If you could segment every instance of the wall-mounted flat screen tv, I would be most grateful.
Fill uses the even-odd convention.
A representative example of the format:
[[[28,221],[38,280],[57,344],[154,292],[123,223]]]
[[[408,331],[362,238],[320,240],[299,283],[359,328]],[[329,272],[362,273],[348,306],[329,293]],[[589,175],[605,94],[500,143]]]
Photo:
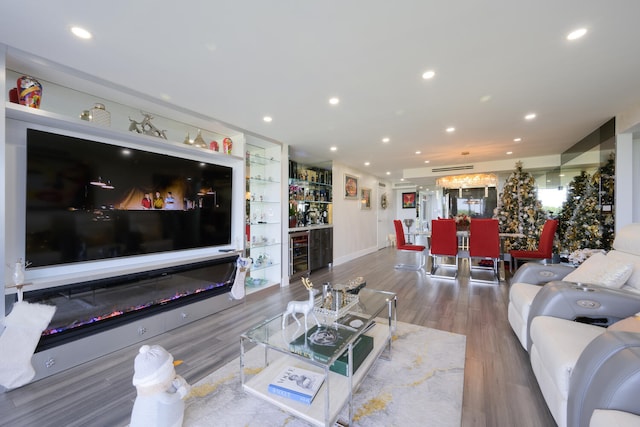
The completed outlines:
[[[231,244],[231,230],[232,167],[224,166],[88,140],[27,128],[26,218],[25,257],[32,267],[56,265]]]

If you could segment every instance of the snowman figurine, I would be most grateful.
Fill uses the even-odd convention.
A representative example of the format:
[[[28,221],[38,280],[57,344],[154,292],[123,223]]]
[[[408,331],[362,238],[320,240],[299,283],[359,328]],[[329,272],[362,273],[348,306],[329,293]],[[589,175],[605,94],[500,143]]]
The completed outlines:
[[[184,398],[189,392],[190,386],[184,379],[176,374],[172,355],[159,345],[143,345],[135,359],[134,368],[133,384],[136,388],[137,394],[132,411],[130,427],[181,427],[184,415]]]

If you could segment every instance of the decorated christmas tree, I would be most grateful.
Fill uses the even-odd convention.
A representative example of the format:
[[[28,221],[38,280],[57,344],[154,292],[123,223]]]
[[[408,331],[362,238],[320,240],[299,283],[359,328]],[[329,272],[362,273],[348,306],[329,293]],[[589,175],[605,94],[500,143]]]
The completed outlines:
[[[570,253],[579,249],[599,249],[610,250],[612,245],[614,236],[614,193],[615,159],[612,153],[605,165],[601,166],[592,176],[583,171],[569,185],[566,202],[564,203],[560,217],[559,234],[561,238],[561,247],[563,251]]]
[[[576,212],[577,207],[582,197],[586,192],[586,187],[590,185],[591,176],[586,171],[582,171],[579,175],[575,176],[571,182],[567,185],[567,192],[566,201],[563,203],[561,211],[558,217],[559,221],[557,233],[560,238],[560,251],[569,252],[573,251],[571,242],[567,237],[569,228],[573,223],[573,218]]]
[[[522,250],[536,250],[542,229],[547,217],[537,196],[537,191],[534,177],[529,173],[523,171],[521,162],[517,162],[515,171],[510,174],[499,197],[495,216],[499,221],[500,233],[519,233],[524,234],[525,238],[505,240],[505,250],[515,249]]]
[[[597,188],[594,184],[593,179],[588,179],[585,186],[582,195],[578,198],[576,206],[572,213],[563,238],[563,249],[572,252],[578,249],[589,248],[598,248],[602,247],[602,234],[600,228],[600,211],[598,201],[598,193]]]
[[[599,200],[601,211],[601,216],[600,223],[602,235],[602,248],[608,251],[612,248],[613,242],[615,235],[615,205],[614,201],[615,179],[615,155],[612,153],[609,157],[606,164],[599,168],[598,172],[594,175],[594,181],[599,187]]]

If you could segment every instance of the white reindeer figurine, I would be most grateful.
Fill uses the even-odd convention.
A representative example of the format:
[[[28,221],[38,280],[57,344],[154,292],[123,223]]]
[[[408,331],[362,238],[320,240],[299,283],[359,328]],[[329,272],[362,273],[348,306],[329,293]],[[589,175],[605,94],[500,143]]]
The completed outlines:
[[[287,310],[283,313],[282,324],[282,329],[285,329],[287,316],[291,315],[299,326],[300,322],[296,315],[296,314],[300,313],[304,315],[305,331],[307,331],[307,317],[310,312],[315,320],[317,325],[321,326],[313,310],[314,308],[314,301],[315,293],[313,288],[313,284],[308,278],[302,278],[302,282],[309,294],[309,299],[305,301],[290,301],[287,306]]]

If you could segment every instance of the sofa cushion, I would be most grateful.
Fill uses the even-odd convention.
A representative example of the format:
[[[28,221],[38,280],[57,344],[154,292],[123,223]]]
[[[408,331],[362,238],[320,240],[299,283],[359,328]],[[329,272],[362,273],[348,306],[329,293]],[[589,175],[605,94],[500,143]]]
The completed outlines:
[[[563,280],[575,283],[581,283],[592,284],[615,288],[620,288],[624,285],[631,275],[633,271],[633,267],[631,263],[608,258],[602,253],[595,253],[587,259],[577,268],[566,276]]]
[[[640,316],[636,315],[626,318],[614,323],[607,328],[608,330],[617,331],[631,332],[640,333]]]
[[[627,285],[634,288],[636,291],[640,291],[640,256],[634,255],[616,250],[611,250],[606,256],[608,262],[614,262],[628,263],[632,265],[633,267],[631,276],[627,279]]]
[[[604,332],[605,328],[548,316],[537,316],[532,320],[530,332],[532,344],[536,349],[544,366],[544,368],[553,379],[561,395],[566,399],[568,395],[571,374],[581,353],[591,341]]]

